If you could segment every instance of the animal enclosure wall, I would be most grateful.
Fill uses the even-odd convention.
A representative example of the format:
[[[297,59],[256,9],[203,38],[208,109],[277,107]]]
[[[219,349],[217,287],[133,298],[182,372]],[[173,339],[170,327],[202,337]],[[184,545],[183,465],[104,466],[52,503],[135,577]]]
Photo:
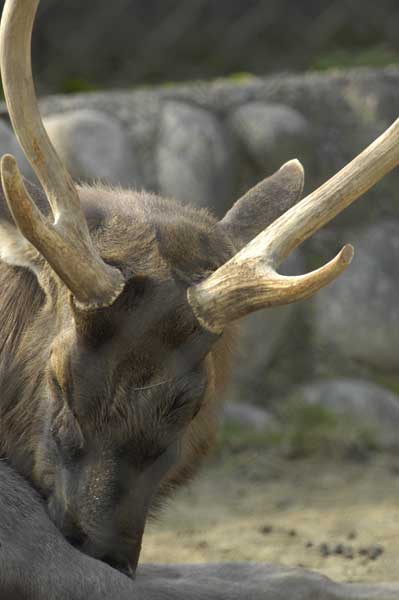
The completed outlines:
[[[137,91],[51,97],[43,100],[41,105],[48,130],[58,150],[75,178],[88,181],[100,179],[110,183],[146,188],[211,210],[221,216],[243,191],[293,157],[298,157],[305,166],[307,192],[334,173],[367,145],[394,120],[399,100],[399,69],[388,68],[380,71],[362,70],[336,74],[257,78],[234,84],[230,81]],[[242,323],[243,340],[236,364],[230,399],[254,403],[278,412],[284,402],[300,397],[305,402],[371,418],[379,444],[387,446],[397,443],[398,404],[399,288],[397,265],[399,253],[399,176],[395,172],[297,251],[283,268],[286,273],[302,272],[322,264],[346,242],[355,244],[355,260],[344,276],[308,301],[252,315]],[[0,151],[19,154],[3,106],[0,134]],[[28,165],[18,158],[27,176],[31,175]]]

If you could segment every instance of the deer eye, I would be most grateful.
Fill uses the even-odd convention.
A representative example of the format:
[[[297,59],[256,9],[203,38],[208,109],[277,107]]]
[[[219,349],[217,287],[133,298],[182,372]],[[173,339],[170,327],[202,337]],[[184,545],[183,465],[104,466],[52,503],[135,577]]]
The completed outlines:
[[[83,448],[75,444],[67,444],[63,443],[57,435],[53,437],[59,454],[59,455],[64,464],[69,465],[73,464],[80,460],[84,456]]]
[[[67,427],[63,424],[59,424],[55,422],[50,430],[51,435],[61,459],[65,464],[77,462],[84,454],[84,444],[82,438],[74,426],[70,427]]]
[[[199,371],[195,373],[191,373],[190,379],[188,381],[180,383],[180,390],[176,393],[169,406],[168,420],[172,422],[174,421],[179,422],[187,422],[193,419],[198,413],[201,407],[206,387],[206,380],[202,372]]]
[[[150,446],[152,445],[146,446],[132,442],[131,442],[124,445],[119,452],[119,456],[124,459],[129,463],[133,464],[136,466],[146,466],[156,461],[166,450],[166,448],[161,448],[156,445]]]

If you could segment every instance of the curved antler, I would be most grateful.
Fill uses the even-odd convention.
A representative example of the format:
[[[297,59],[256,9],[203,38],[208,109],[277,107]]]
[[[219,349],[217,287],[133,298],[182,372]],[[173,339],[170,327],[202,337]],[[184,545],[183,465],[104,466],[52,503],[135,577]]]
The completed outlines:
[[[92,243],[77,191],[70,176],[65,169],[49,139],[42,122],[37,103],[32,76],[30,52],[32,28],[39,0],[7,0],[3,11],[0,30],[0,54],[2,81],[7,105],[15,133],[45,192],[53,213],[54,223],[50,223],[40,212],[26,190],[14,158],[9,155],[4,156],[1,165],[1,178],[8,204],[14,219],[22,233],[40,252],[71,291],[78,302],[87,307],[109,305],[118,297],[124,286],[124,278],[119,270],[103,262]]]
[[[227,323],[262,308],[290,303],[308,297],[337,277],[351,263],[353,248],[346,245],[335,259],[320,269],[306,275],[294,277],[282,277],[275,270],[289,253],[376,183],[399,163],[399,118],[380,137],[326,183],[289,210],[251,241],[229,261],[218,269],[207,279],[188,289],[188,301],[201,325],[212,332],[220,332]]]

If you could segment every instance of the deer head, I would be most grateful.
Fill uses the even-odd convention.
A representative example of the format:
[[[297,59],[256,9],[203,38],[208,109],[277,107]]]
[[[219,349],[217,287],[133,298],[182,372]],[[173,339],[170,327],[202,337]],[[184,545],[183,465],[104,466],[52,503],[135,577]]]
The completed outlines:
[[[50,514],[65,534],[85,551],[118,566],[137,565],[145,521],[150,508],[177,482],[188,477],[210,442],[213,399],[221,388],[223,364],[230,322],[258,309],[293,302],[310,296],[344,271],[352,259],[352,246],[345,246],[331,262],[309,274],[289,278],[278,274],[276,268],[291,251],[373,185],[399,162],[399,121],[325,185],[294,206],[303,189],[303,170],[298,160],[291,161],[242,197],[219,223],[204,211],[197,211],[148,194],[76,186],[61,163],[43,127],[35,97],[30,60],[30,37],[39,0],[7,0],[3,13],[0,36],[1,67],[5,96],[15,133],[42,186],[44,193],[23,181],[13,156],[5,155],[1,162],[2,183],[12,219],[0,222],[0,250],[3,260],[33,270],[46,298],[27,335],[31,344],[40,339],[38,366],[43,372],[40,388],[40,435],[36,454],[35,481],[48,498]]]

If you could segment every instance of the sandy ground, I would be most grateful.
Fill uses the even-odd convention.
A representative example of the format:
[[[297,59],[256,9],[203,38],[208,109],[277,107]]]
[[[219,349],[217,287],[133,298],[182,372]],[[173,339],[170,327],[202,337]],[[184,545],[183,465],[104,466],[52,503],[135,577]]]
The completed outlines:
[[[337,580],[378,582],[399,580],[399,456],[375,456],[365,461],[357,462],[340,459],[332,462],[325,459],[289,460],[273,455],[266,456],[258,449],[245,451],[233,456],[220,457],[207,466],[191,487],[180,492],[165,510],[161,520],[150,524],[147,529],[142,556],[142,562],[197,562],[247,560],[263,561],[295,566],[299,565],[319,571]]]

